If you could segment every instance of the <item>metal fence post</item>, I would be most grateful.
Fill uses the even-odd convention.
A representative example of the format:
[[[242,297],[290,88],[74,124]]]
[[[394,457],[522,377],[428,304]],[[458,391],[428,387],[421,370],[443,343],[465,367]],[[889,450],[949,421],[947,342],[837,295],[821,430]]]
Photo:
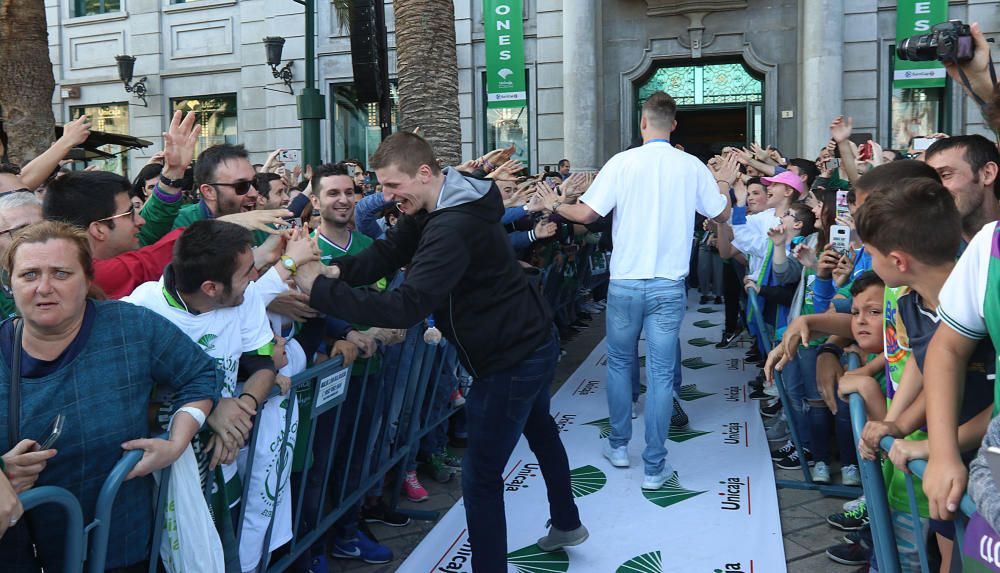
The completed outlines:
[[[55,504],[60,506],[64,512],[65,522],[64,528],[66,535],[64,568],[62,573],[79,573],[83,570],[84,556],[84,539],[83,516],[82,510],[78,501],[70,492],[63,488],[52,486],[41,486],[29,490],[19,496],[25,513],[41,505],[50,504]]]

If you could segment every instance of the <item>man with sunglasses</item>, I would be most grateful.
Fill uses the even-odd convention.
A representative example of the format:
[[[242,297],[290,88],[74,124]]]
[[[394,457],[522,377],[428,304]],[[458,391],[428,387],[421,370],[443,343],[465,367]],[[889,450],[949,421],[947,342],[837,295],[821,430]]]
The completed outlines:
[[[223,216],[253,211],[260,196],[259,191],[256,187],[255,172],[245,148],[241,145],[219,144],[205,149],[199,154],[195,163],[194,176],[196,188],[201,198],[199,202],[182,208],[174,222],[174,228],[186,227],[196,220],[217,218]]]

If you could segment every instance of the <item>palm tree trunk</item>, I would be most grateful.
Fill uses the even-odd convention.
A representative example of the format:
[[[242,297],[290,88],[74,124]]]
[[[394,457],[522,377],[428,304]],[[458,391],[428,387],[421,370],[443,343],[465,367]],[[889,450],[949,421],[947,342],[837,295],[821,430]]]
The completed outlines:
[[[51,103],[55,83],[49,53],[45,8],[43,0],[0,0],[0,112],[3,118],[3,127],[8,137],[8,148],[0,151],[1,156],[5,150],[11,162],[23,164],[45,151],[54,139],[54,119]]]
[[[459,117],[457,60],[453,0],[393,0],[397,57],[397,74],[399,85],[400,129],[408,131],[420,126],[421,134],[432,144],[438,158],[445,165],[461,164],[461,131]]]

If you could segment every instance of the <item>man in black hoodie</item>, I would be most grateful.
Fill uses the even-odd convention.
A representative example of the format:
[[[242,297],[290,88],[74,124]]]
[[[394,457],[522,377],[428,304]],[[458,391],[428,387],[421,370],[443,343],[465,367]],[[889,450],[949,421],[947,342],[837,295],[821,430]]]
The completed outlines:
[[[359,255],[337,258],[324,277],[315,263],[295,270],[296,283],[310,295],[310,306],[350,322],[393,328],[408,328],[431,314],[447,339],[457,347],[459,360],[475,380],[465,404],[470,445],[463,461],[463,491],[475,573],[506,573],[506,534],[502,472],[522,432],[539,462],[548,491],[552,528],[537,544],[546,552],[581,543],[589,536],[581,521],[571,492],[568,460],[556,425],[549,412],[549,393],[559,352],[551,314],[538,289],[532,289],[515,257],[500,220],[504,210],[499,190],[492,182],[468,178],[451,168],[440,169],[431,146],[417,134],[400,132],[384,140],[371,160],[387,200],[396,201],[403,215],[388,234]],[[351,288],[371,283],[406,266],[405,281],[395,290],[380,293]]]

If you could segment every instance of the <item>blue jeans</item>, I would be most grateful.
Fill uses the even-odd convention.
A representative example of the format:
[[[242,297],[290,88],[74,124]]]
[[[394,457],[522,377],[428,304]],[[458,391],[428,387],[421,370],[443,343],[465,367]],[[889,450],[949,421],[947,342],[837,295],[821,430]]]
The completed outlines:
[[[507,537],[503,494],[504,488],[503,471],[522,433],[538,461],[546,487],[552,526],[566,532],[581,526],[578,510],[572,496],[568,459],[555,422],[549,412],[550,390],[559,353],[559,346],[554,332],[546,342],[516,367],[475,380],[467,397],[465,406],[469,446],[463,461],[462,485],[470,543],[472,548],[472,564],[474,573],[507,573]]]
[[[781,380],[789,403],[790,410],[786,412],[789,424],[794,424],[801,446],[811,452],[813,448],[811,426],[805,407],[807,395],[808,380],[812,380],[811,387],[816,388],[816,349],[805,348],[799,350],[795,360],[790,361],[785,367],[781,374]],[[829,461],[824,459],[816,461]]]
[[[640,280],[612,280],[609,285],[607,314],[608,378],[608,400],[611,429],[610,445],[615,448],[627,445],[632,435],[631,405],[633,373],[637,371],[637,345],[640,334],[645,329],[647,348],[646,360],[647,376],[647,390],[645,412],[645,429],[646,447],[642,455],[647,475],[658,475],[664,470],[667,451],[665,444],[670,426],[674,395],[679,386],[679,330],[685,310],[686,288],[684,282],[661,278]]]

